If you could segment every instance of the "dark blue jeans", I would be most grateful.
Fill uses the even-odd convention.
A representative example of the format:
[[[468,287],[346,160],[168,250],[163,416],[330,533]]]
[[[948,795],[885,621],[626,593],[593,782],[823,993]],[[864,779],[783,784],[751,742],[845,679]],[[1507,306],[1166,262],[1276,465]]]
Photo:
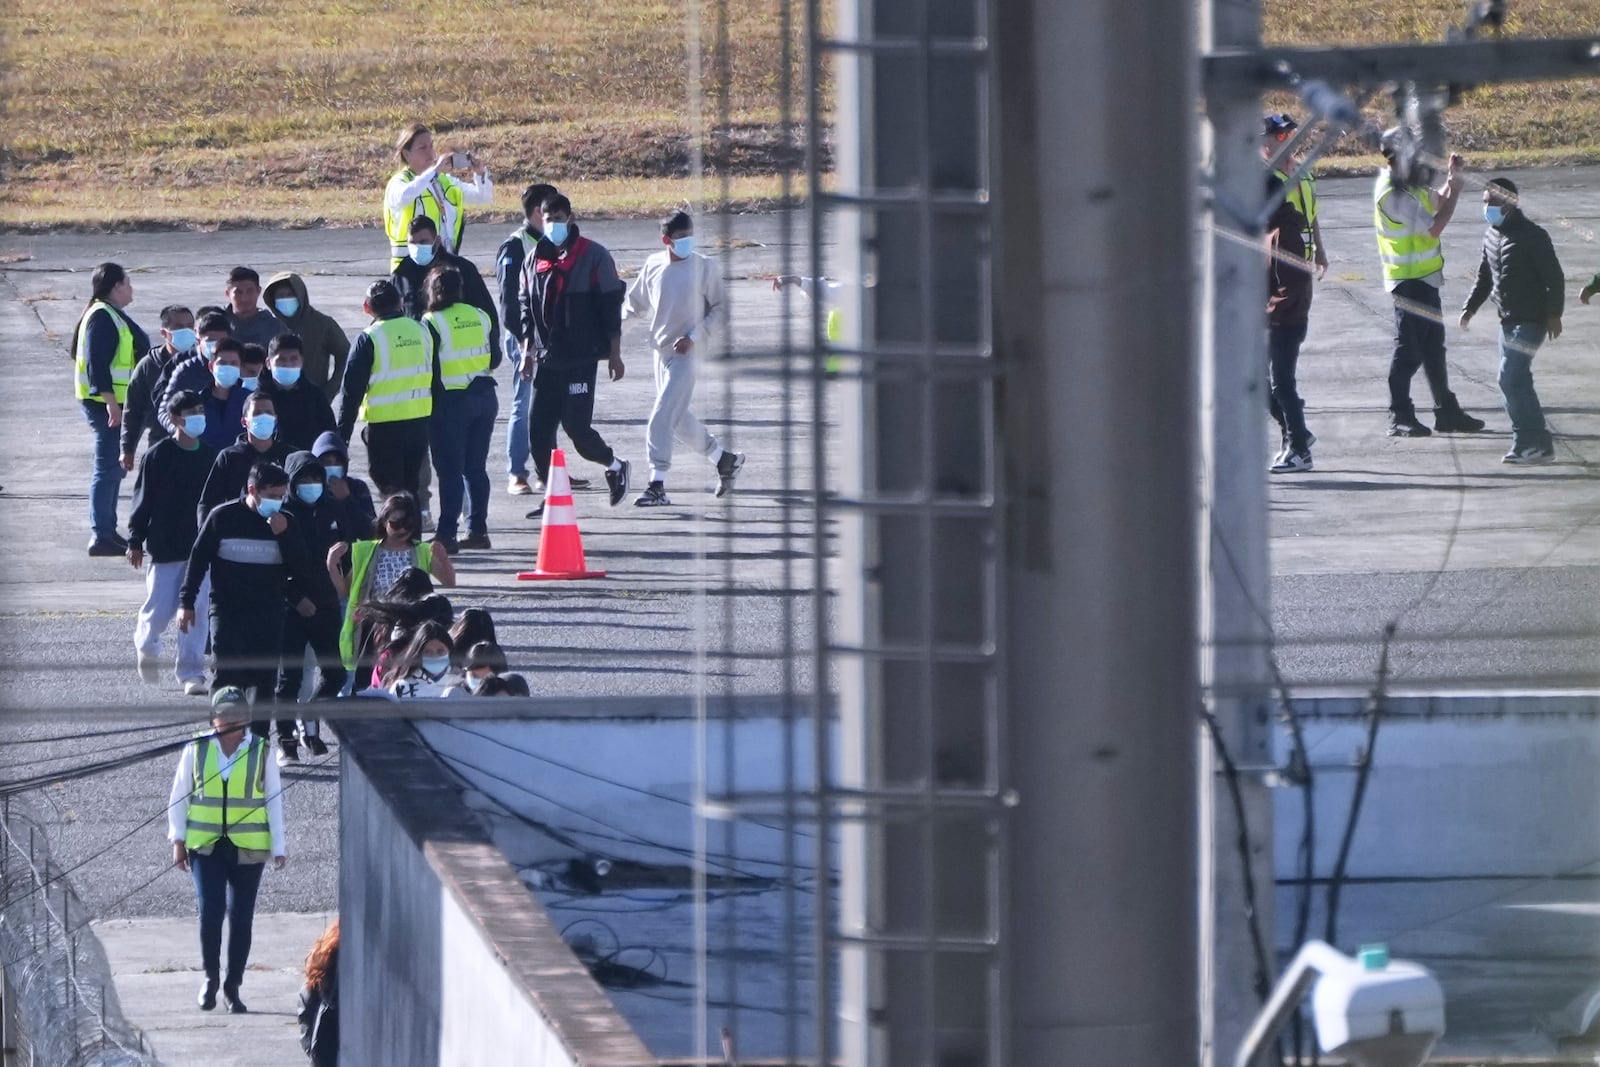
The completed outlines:
[[[437,537],[452,538],[457,535],[464,487],[469,500],[468,530],[473,534],[486,534],[490,487],[487,462],[498,406],[495,390],[475,383],[466,389],[448,391],[436,402],[429,426],[431,455],[437,476],[439,499]]]
[[[80,403],[85,417],[96,438],[93,468],[90,484],[90,517],[92,534],[98,539],[109,539],[117,536],[117,509],[120,485],[124,475],[120,462],[120,429],[109,426],[106,406],[103,402],[85,400]]]
[[[1308,434],[1304,414],[1304,403],[1297,391],[1296,367],[1300,348],[1307,334],[1307,323],[1270,325],[1268,342],[1270,391],[1269,410],[1282,431],[1284,446],[1295,452],[1306,452]]]
[[[1546,325],[1531,323],[1502,323],[1499,344],[1500,359],[1498,381],[1503,397],[1505,410],[1512,424],[1512,451],[1528,448],[1550,449],[1552,441],[1533,382],[1530,363],[1546,336]]]
[[[223,918],[226,914],[229,927],[227,968],[222,982],[230,988],[237,988],[244,976],[252,941],[253,917],[258,889],[265,865],[261,863],[240,863],[237,847],[228,839],[217,841],[210,855],[189,853],[190,865],[198,897],[202,963],[207,977],[219,974]]]
[[[1410,393],[1411,380],[1420,366],[1424,371],[1438,412],[1453,412],[1459,409],[1456,399],[1449,387],[1446,360],[1445,330],[1439,289],[1420,279],[1408,279],[1400,282],[1392,292],[1394,303],[1394,343],[1388,379],[1391,419],[1415,419],[1415,412]]]

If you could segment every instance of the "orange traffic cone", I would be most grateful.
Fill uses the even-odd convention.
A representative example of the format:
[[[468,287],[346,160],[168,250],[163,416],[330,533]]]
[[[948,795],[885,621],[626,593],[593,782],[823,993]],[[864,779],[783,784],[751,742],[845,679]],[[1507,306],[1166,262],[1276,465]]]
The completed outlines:
[[[541,537],[535,570],[519,572],[516,577],[520,580],[582,579],[604,577],[607,572],[587,570],[563,449],[552,450],[542,522]]]

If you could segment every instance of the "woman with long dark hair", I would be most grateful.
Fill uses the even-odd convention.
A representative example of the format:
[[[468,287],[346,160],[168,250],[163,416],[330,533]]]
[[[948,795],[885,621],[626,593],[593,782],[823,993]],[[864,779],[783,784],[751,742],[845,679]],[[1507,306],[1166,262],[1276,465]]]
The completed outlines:
[[[418,626],[405,650],[392,662],[383,678],[385,687],[401,700],[443,696],[449,687],[453,648],[447,628],[430,619]]]
[[[137,359],[152,347],[148,336],[124,311],[133,301],[133,285],[125,269],[115,262],[104,262],[95,269],[91,281],[91,296],[74,331],[72,355],[75,363],[75,394],[95,438],[95,456],[90,485],[90,519],[92,535],[87,554],[98,557],[123,556],[128,544],[117,532],[117,500],[123,472],[120,461],[120,428],[131,376]]]
[[[338,981],[338,955],[340,940],[340,927],[337,917],[314,944],[306,959],[305,984],[299,995],[300,1008],[298,1014],[302,1048],[315,1067],[333,1067],[337,1062],[339,1042]]]

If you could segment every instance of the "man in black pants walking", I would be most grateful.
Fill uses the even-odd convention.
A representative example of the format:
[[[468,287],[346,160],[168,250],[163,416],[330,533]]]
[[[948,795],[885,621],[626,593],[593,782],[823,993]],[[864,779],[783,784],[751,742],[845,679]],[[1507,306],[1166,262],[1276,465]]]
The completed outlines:
[[[529,419],[530,454],[541,482],[546,480],[558,426],[565,430],[581,457],[605,466],[610,505],[617,505],[627,493],[631,463],[619,459],[592,425],[598,361],[607,360],[610,380],[621,381],[625,369],[620,355],[621,313],[625,290],[609,250],[579,233],[568,197],[557,194],[546,199],[542,208],[543,234],[523,267],[520,295],[523,358],[525,367],[537,357]],[[542,515],[542,503],[528,517]]]

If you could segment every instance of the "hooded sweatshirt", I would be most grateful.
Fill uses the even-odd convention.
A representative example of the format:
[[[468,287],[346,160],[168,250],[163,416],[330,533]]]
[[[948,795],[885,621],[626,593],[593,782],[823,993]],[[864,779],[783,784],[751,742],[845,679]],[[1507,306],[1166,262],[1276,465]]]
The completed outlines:
[[[364,480],[351,474],[348,467],[348,451],[344,441],[337,432],[330,431],[319,436],[312,447],[312,454],[319,462],[330,453],[340,455],[346,467],[342,481],[349,494],[342,500],[338,498],[331,480],[323,499],[326,508],[335,512],[340,531],[339,540],[351,542],[368,539],[372,536],[376,513],[370,489]]]
[[[307,549],[308,565],[304,575],[296,577],[296,592],[312,600],[316,607],[337,609],[340,597],[323,567],[316,566],[317,561],[325,561],[329,548],[343,539],[339,525],[339,513],[343,510],[327,495],[325,471],[318,459],[311,451],[295,451],[287,457],[285,468],[291,479],[291,487],[284,506],[299,526]],[[323,486],[323,494],[314,505],[300,500],[298,486],[312,483]]]
[[[350,338],[336,320],[311,305],[306,286],[301,276],[294,272],[280,272],[269,278],[264,289],[264,299],[271,314],[283,323],[285,331],[297,334],[302,340],[304,361],[303,382],[317,387],[330,402],[338,394],[350,345]],[[295,315],[286,317],[278,313],[272,300],[284,294],[272,292],[278,286],[285,286],[300,303]]]

